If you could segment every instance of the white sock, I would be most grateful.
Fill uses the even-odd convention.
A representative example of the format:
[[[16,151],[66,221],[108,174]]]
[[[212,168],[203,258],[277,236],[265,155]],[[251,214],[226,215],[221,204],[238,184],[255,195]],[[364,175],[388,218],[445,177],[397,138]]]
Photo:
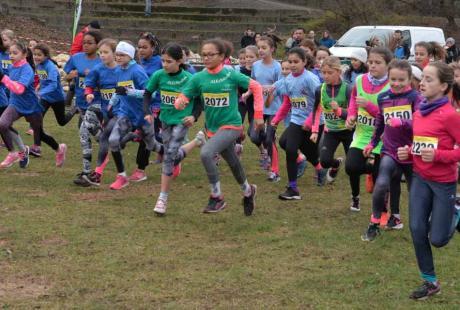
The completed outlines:
[[[392,214],[394,217],[400,220],[400,214]]]
[[[168,197],[168,193],[166,192],[160,192],[159,199],[164,200],[162,201],[167,201]]]
[[[117,174],[126,178],[127,176],[126,172],[121,172],[123,173],[119,173]]]
[[[220,181],[218,181],[218,182],[210,184],[211,190],[211,195],[214,197],[220,197],[222,195],[221,190]]]
[[[248,197],[249,196],[251,195],[252,191],[251,192],[251,187],[247,180],[245,180],[245,181],[242,185],[241,183],[241,188],[243,191],[244,196]]]

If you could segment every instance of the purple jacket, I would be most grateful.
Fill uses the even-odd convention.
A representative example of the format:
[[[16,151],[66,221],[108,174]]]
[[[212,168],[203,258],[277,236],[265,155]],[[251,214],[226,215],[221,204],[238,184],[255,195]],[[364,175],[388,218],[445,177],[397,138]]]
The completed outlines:
[[[397,162],[403,164],[411,164],[412,160],[404,161],[400,161],[397,157],[397,149],[406,145],[411,145],[413,140],[412,115],[418,108],[423,99],[417,91],[411,89],[405,92],[398,94],[393,93],[391,89],[378,96],[378,100],[379,112],[376,118],[375,128],[371,143],[373,147],[377,146],[383,134],[383,143],[382,154],[390,156]],[[397,127],[388,126],[387,121],[393,118],[398,118],[401,126]]]

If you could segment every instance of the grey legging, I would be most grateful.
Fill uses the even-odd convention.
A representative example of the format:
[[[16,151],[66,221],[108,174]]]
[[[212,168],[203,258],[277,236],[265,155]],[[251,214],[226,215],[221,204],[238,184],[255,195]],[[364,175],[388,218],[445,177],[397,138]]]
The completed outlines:
[[[237,130],[218,130],[214,136],[207,141],[205,145],[201,149],[201,159],[208,176],[209,181],[212,185],[219,181],[219,175],[215,160],[215,154],[221,154],[225,161],[228,163],[235,178],[239,184],[243,184],[246,180],[245,172],[234,150],[235,141],[241,136],[241,132]]]

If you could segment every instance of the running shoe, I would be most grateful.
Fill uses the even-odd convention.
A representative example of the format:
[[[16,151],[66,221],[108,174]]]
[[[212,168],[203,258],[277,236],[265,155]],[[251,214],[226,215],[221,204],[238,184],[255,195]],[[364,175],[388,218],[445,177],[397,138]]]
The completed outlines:
[[[135,170],[129,178],[129,181],[136,182],[140,182],[146,180],[147,180],[147,176],[144,170],[139,169],[135,169]]]
[[[62,167],[64,164],[66,158],[67,146],[66,144],[60,144],[57,152],[56,153],[55,162],[56,160],[56,167]]]
[[[12,165],[20,160],[17,152],[9,152],[4,160],[0,163],[0,167],[3,168],[8,168],[12,166]]]
[[[439,282],[434,282],[424,281],[423,284],[412,292],[409,297],[412,299],[419,300],[424,300],[433,295],[440,293],[441,288]]]
[[[247,216],[251,216],[255,207],[255,199],[257,190],[257,186],[254,184],[252,184],[250,185],[251,189],[251,195],[247,197],[246,196],[243,198],[243,202],[244,214]]]
[[[74,184],[79,186],[86,187],[90,186],[92,184],[88,183],[88,182],[85,177],[87,175],[91,173],[80,172],[82,173],[77,174],[75,179],[73,181]]]
[[[29,154],[33,156],[34,157],[38,158],[42,156],[41,154],[41,150],[40,146],[33,145],[29,150]]]
[[[165,215],[167,207],[167,201],[160,198],[159,197],[156,203],[153,211],[154,211],[157,216],[161,216]]]
[[[110,185],[110,189],[115,190],[119,190],[129,185],[129,181],[127,177],[121,175],[117,175],[115,182],[114,182]]]
[[[221,211],[226,208],[226,203],[223,198],[224,197],[214,197],[210,196],[208,203],[208,204],[203,211],[203,213],[216,213]]]
[[[404,226],[400,219],[392,215],[391,215],[387,222],[386,227],[388,229],[396,230],[400,230],[403,229]]]
[[[350,210],[354,212],[359,212],[360,210],[360,198],[358,197],[352,197],[351,205],[350,206]]]
[[[327,172],[327,182],[329,183],[333,183],[335,180],[337,176],[341,166],[343,162],[343,158],[341,157],[337,158],[337,160],[338,162],[339,160],[339,166],[336,168],[329,168]]]
[[[279,194],[279,199],[282,200],[300,200],[301,198],[301,197],[298,190],[288,186],[286,189],[287,190],[283,193]]]
[[[367,229],[363,235],[361,237],[362,241],[367,241],[369,242],[375,240],[375,239],[380,233],[379,225],[378,224],[370,223]]]
[[[175,179],[176,178],[181,174],[181,163],[179,162],[178,164],[174,166],[173,171],[172,177]]]
[[[300,160],[297,164],[297,178],[299,178],[303,176],[306,168],[307,166],[307,161],[305,157],[303,155],[301,162]]]
[[[373,178],[372,174],[367,174],[366,177],[366,190],[368,193],[372,193],[373,192],[374,184]]]
[[[324,186],[326,182],[327,169],[321,168],[323,169],[316,170],[316,176],[317,186]]]
[[[82,176],[90,185],[96,186],[100,186],[101,182],[102,175],[94,171],[89,174],[86,174]]]
[[[195,139],[199,147],[202,147],[206,142],[206,134],[201,130],[199,131],[198,131],[195,137]]]
[[[270,172],[268,177],[267,180],[271,182],[274,182],[275,183],[280,181],[281,179],[282,178],[278,174],[274,172]]]
[[[25,150],[17,153],[19,158],[19,164],[20,168],[26,168],[29,164],[29,154],[30,150],[28,146],[25,146]]]

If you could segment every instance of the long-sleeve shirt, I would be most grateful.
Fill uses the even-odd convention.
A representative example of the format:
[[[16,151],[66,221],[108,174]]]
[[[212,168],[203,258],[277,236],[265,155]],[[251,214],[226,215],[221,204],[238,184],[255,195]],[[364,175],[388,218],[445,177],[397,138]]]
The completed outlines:
[[[412,142],[413,134],[412,125],[413,113],[418,109],[419,105],[423,99],[415,90],[411,89],[405,92],[397,94],[389,90],[379,95],[378,100],[379,113],[376,118],[375,130],[371,140],[371,145],[375,148],[380,141],[383,133],[383,145],[381,153],[390,156],[396,161],[402,164],[410,164],[412,160],[402,161],[397,158],[397,149],[406,145],[410,145]],[[401,122],[401,127],[393,127],[388,125],[387,122],[392,118],[398,118]]]
[[[449,102],[447,97],[443,97],[446,103],[427,115],[423,116],[420,111],[416,111],[413,116],[413,130],[414,136],[411,151],[413,155],[414,172],[415,172],[427,180],[444,183],[453,182],[457,181],[457,165],[460,160],[460,148],[456,147],[460,144],[460,130],[457,128],[460,123],[460,116]],[[423,162],[420,152],[422,148],[435,148],[435,156],[433,162]]]
[[[38,76],[40,85],[39,92],[40,98],[50,103],[64,102],[65,95],[63,89],[61,85],[61,80],[57,66],[49,59],[45,59],[42,63],[38,64],[36,68],[36,72]]]

